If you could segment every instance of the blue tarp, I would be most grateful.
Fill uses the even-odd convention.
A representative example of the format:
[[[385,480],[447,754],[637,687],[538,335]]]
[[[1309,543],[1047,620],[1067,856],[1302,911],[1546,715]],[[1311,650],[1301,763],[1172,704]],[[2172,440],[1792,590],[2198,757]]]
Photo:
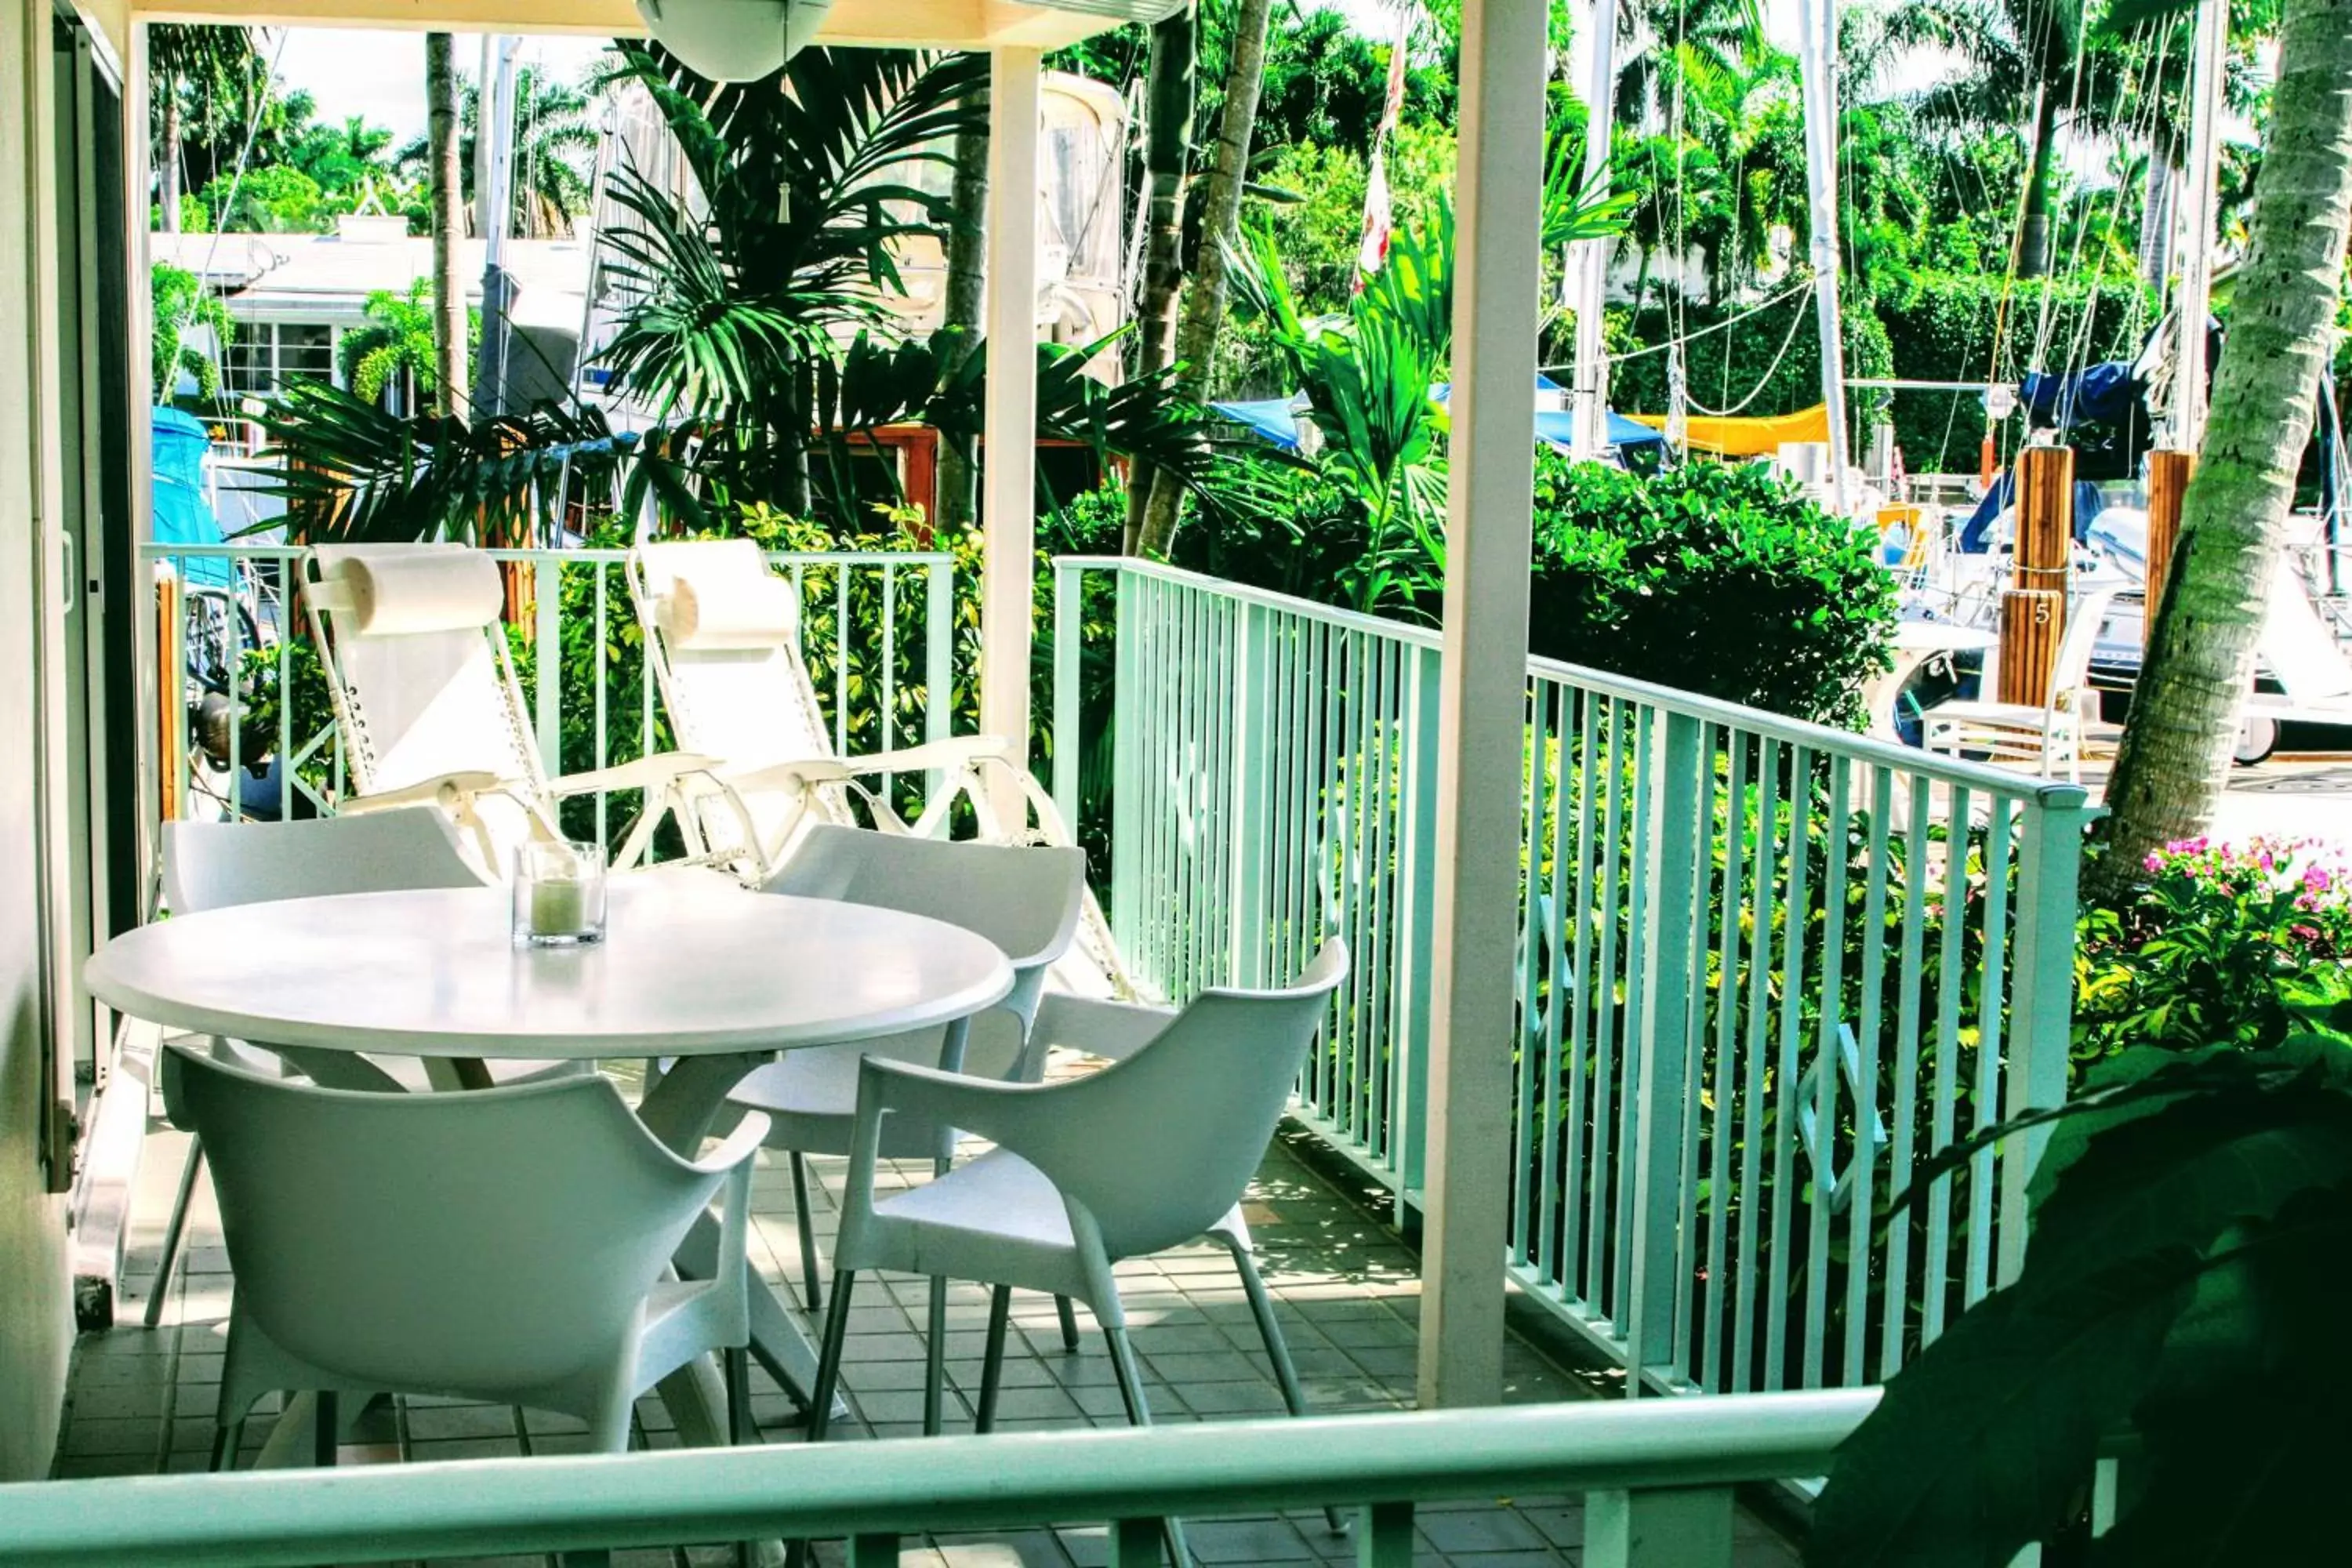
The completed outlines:
[[[2129,415],[2139,395],[2127,361],[2096,363],[2074,375],[2059,375],[2031,372],[2023,379],[2020,395],[2036,422],[2044,425],[2070,425],[2079,421],[2120,422]]]
[[[178,409],[159,405],[152,414],[152,465],[153,535],[158,545],[226,543],[221,528],[206,501],[203,465],[211,442],[205,424]],[[224,557],[185,556],[175,560],[184,584],[230,590],[235,584],[234,564]]]
[[[1992,523],[2010,504],[2015,483],[2013,469],[2003,473],[1984,497],[1961,531],[1958,547],[1963,553],[1981,553],[1989,550],[1988,536]],[[2074,485],[2073,535],[2079,543],[2087,540],[2091,527],[2105,505],[2096,484],[2078,479]]]

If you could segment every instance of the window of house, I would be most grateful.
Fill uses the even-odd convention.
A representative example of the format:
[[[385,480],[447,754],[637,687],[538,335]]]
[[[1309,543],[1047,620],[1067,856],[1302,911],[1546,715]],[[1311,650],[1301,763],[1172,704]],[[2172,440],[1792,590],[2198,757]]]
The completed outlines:
[[[335,330],[324,324],[295,323],[237,322],[234,326],[222,367],[226,390],[232,396],[271,396],[292,382],[300,379],[331,381],[334,376]]]

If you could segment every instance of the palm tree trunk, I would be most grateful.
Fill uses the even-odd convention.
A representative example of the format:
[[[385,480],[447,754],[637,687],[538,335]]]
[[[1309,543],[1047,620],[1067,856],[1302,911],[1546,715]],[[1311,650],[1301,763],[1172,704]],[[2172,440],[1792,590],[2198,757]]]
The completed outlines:
[[[2352,209],[2352,0],[2287,0],[2267,151],[2256,181],[2249,250],[2234,295],[2228,348],[2219,363],[2199,467],[2187,495],[2176,555],[2106,799],[2113,811],[2107,855],[2090,870],[2092,895],[2112,897],[2137,881],[2145,855],[2165,843],[2205,830],[2223,785],[2252,671],[2272,574],[2279,567],[2299,464],[2312,433],[2317,382],[2327,367]]]
[[[159,167],[160,226],[163,232],[175,234],[182,232],[181,205],[184,130],[178,80],[166,75],[154,85],[163,96],[163,118]]]
[[[989,96],[984,84],[976,93],[971,107],[980,122],[957,134],[951,201],[956,223],[949,239],[942,331],[959,331],[963,337],[959,354],[968,354],[982,328],[986,284],[985,216],[989,188],[988,163],[990,140],[985,118]],[[977,514],[977,465],[971,437],[967,435],[941,442],[937,472],[937,528],[950,532],[970,529]]]
[[[427,171],[433,247],[436,355],[438,411],[446,417],[466,417],[468,382],[467,298],[458,278],[457,247],[464,230],[463,180],[453,35],[434,32],[426,37],[426,76],[428,148]]]
[[[1224,97],[1204,198],[1200,252],[1176,336],[1175,357],[1181,367],[1177,384],[1183,397],[1193,404],[1205,404],[1216,342],[1226,310],[1226,253],[1236,238],[1264,70],[1271,0],[1241,0],[1234,18]],[[1181,487],[1173,475],[1156,471],[1135,548],[1144,554],[1165,555],[1179,521]]]
[[[1163,369],[1173,361],[1175,318],[1181,279],[1181,249],[1184,187],[1197,95],[1195,10],[1188,9],[1154,25],[1148,71],[1145,162],[1148,219],[1143,282],[1138,310],[1137,375]],[[1153,479],[1151,466],[1138,461],[1131,471],[1125,546],[1129,554],[1137,549]]]
[[[2049,206],[2058,99],[2054,90],[2045,86],[2037,100],[2036,120],[2021,230],[2019,277],[2031,279],[2047,275],[2049,258]]]

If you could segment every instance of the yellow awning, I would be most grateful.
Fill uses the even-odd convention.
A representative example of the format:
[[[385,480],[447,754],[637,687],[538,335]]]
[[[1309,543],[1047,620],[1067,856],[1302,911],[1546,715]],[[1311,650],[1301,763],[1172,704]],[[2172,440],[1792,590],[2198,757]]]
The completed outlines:
[[[1773,456],[1783,442],[1828,442],[1826,405],[1816,405],[1790,415],[1763,417],[1719,417],[1694,416],[1687,420],[1687,445],[1690,449],[1730,457]],[[1628,418],[1663,431],[1668,420],[1665,415],[1633,414]]]

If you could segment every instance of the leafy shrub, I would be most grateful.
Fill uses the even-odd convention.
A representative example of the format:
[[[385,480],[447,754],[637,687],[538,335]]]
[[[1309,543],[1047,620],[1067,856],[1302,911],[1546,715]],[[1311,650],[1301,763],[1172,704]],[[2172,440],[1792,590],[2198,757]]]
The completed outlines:
[[[1764,468],[1692,463],[1644,479],[1600,464],[1572,465],[1548,453],[1537,466],[1537,537],[1529,644],[1538,654],[1800,718],[1852,725],[1862,720],[1861,684],[1887,667],[1897,604],[1891,577],[1876,563],[1870,533],[1801,499],[1790,482]]]
[[[2174,844],[2147,858],[2150,881],[2122,909],[2090,909],[2082,919],[2077,957],[2078,992],[2074,1036],[2077,1057],[2105,1058],[2135,1045],[2189,1049],[2214,1044],[2256,1048],[2274,1046],[2292,1026],[2292,996],[2341,980],[2352,951],[2352,869],[2316,841],[2255,838],[2235,847],[2201,837]]]

